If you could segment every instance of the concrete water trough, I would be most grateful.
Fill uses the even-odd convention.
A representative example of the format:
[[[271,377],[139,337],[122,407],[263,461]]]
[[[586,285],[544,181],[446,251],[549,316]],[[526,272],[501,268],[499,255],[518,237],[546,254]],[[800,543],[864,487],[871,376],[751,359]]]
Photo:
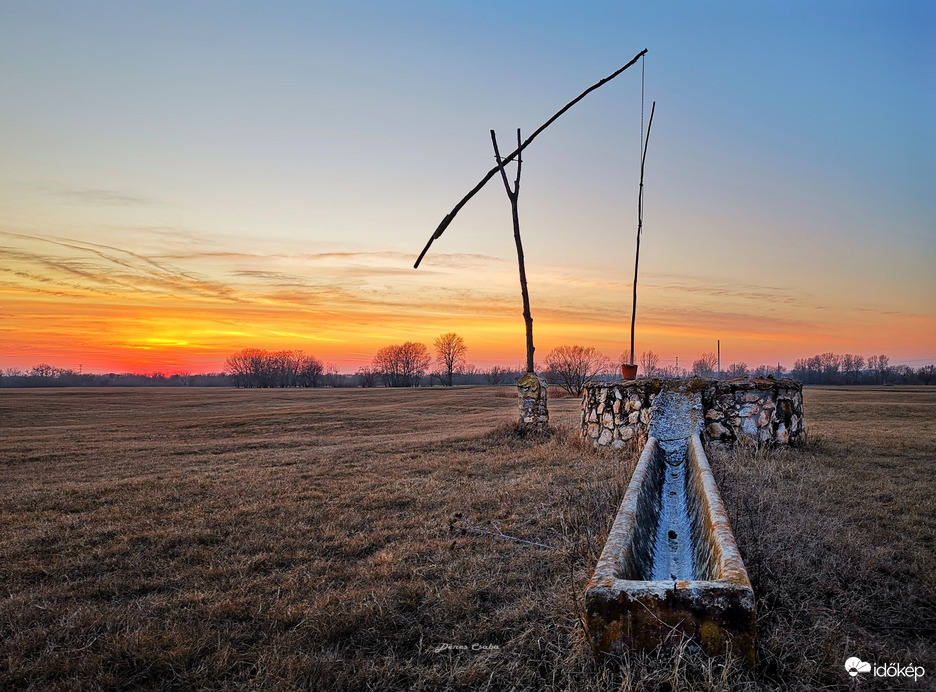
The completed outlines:
[[[731,653],[754,665],[755,619],[754,595],[697,430],[687,437],[668,439],[650,436],[637,465],[586,594],[587,623],[592,645],[598,651],[606,652],[627,649],[651,649],[678,644],[685,636],[710,655]]]

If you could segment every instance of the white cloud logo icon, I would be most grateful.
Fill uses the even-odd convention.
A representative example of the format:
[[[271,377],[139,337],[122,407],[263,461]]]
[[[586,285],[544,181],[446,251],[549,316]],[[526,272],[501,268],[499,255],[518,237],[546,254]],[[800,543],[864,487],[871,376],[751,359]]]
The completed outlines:
[[[866,662],[861,661],[858,657],[850,657],[845,663],[845,668],[851,677],[855,677],[860,673],[864,673],[871,672],[871,664]]]

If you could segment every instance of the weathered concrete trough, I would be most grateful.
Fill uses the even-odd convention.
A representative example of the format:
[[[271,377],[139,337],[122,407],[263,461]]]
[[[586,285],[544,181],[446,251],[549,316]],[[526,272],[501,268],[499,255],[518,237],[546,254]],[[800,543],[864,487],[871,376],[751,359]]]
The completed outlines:
[[[685,635],[712,656],[727,653],[740,656],[750,665],[754,665],[755,625],[754,595],[697,430],[699,422],[693,421],[694,432],[687,438],[661,439],[649,437],[633,475],[586,594],[587,623],[593,647],[600,652],[617,651],[627,648],[650,649],[677,644]]]

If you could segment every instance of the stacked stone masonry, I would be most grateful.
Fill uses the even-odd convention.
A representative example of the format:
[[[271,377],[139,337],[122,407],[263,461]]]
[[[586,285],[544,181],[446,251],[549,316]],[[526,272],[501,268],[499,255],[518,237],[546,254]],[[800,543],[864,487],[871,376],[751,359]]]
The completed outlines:
[[[548,396],[548,387],[546,381],[533,373],[528,372],[517,381],[518,394],[519,424],[528,428],[540,430],[545,430],[548,426],[549,419],[547,402]]]
[[[715,380],[694,379],[677,380],[656,378],[614,382],[587,384],[583,395],[581,421],[582,436],[597,446],[621,447],[627,444],[646,444],[654,399],[666,388],[701,394],[704,419],[702,437],[703,441],[734,442],[742,438],[761,443],[788,444],[793,445],[805,440],[805,425],[803,415],[802,383],[791,379],[755,379]]]

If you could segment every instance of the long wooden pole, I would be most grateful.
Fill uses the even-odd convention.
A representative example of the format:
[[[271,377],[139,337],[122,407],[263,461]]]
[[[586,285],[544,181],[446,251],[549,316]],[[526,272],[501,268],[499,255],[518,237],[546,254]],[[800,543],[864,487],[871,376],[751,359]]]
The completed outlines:
[[[524,149],[543,131],[563,114],[590,93],[616,77],[633,65],[648,52],[646,48],[625,65],[617,71],[588,88],[558,111],[542,125],[513,152],[503,159],[502,163],[489,171],[474,188],[467,193],[443,219],[427,243],[414,264],[414,269],[418,267],[434,240],[440,237],[464,205],[505,165],[514,159]]]
[[[644,173],[646,156],[653,116],[655,109],[655,100],[652,105],[651,113],[647,129],[647,133],[641,160],[639,187],[638,210],[638,223],[634,279],[633,282],[633,298],[631,328],[630,351],[630,356],[631,364],[636,364],[635,351],[635,327],[637,296],[637,287],[639,260],[640,241],[642,232]]]

